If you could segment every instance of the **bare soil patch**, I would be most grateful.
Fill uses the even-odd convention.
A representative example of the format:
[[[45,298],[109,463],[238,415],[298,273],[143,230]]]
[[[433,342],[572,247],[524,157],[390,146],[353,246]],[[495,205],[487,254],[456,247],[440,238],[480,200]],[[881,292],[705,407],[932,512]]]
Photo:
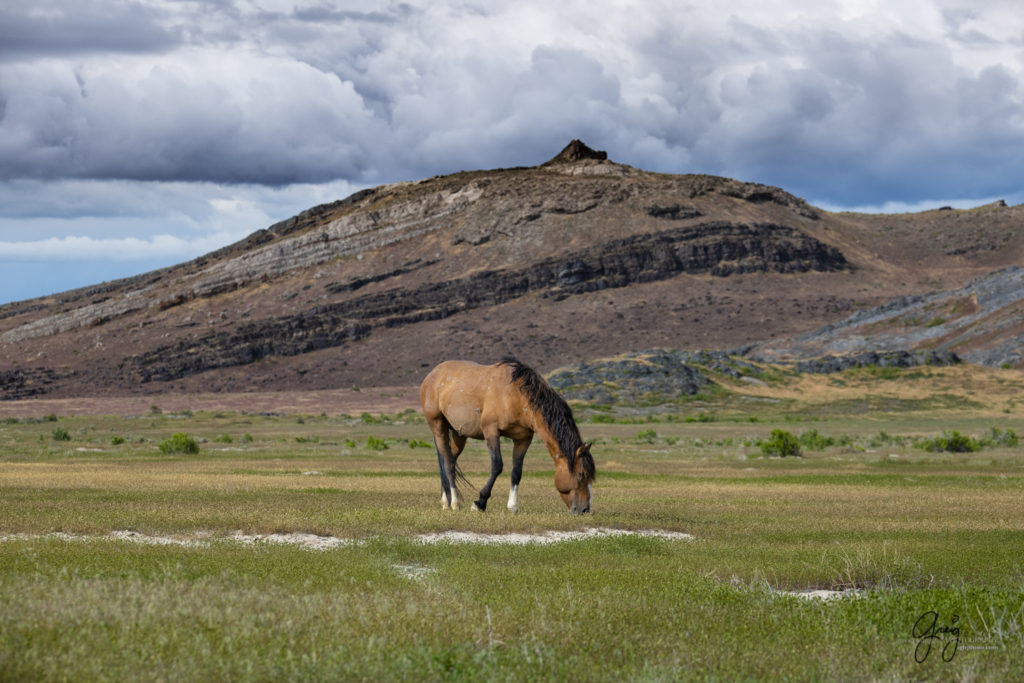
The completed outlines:
[[[264,534],[247,534],[240,531],[225,537],[217,537],[208,532],[169,536],[144,534],[127,530],[118,530],[104,536],[93,536],[60,532],[45,534],[14,534],[0,535],[0,542],[49,538],[71,541],[84,541],[96,539],[109,539],[149,545],[174,545],[188,547],[205,547],[216,540],[226,540],[248,545],[264,543],[296,546],[312,550],[324,550],[359,544],[361,540],[299,532]],[[654,530],[629,530],[597,527],[574,531],[549,531],[537,534],[516,533],[494,534],[454,531],[416,535],[416,539],[424,543],[462,543],[522,545],[538,544],[543,545],[585,539],[630,536],[650,537],[671,540],[691,540],[694,536],[681,532]]]
[[[418,386],[386,386],[354,389],[228,393],[173,393],[157,395],[141,395],[12,400],[0,401],[0,417],[28,417],[55,414],[61,416],[96,415],[112,415],[121,416],[147,414],[155,406],[164,412],[215,412],[219,411],[261,413],[350,415],[398,413],[407,409],[419,409]]]

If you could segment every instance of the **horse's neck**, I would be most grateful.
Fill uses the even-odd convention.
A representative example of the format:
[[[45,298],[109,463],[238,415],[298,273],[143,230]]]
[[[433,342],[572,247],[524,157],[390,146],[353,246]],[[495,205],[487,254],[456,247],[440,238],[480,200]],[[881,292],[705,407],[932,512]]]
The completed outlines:
[[[553,459],[557,460],[557,458],[562,456],[561,450],[558,442],[554,434],[547,424],[541,417],[539,411],[533,410],[531,413],[533,417],[531,427],[537,437],[544,443]]]

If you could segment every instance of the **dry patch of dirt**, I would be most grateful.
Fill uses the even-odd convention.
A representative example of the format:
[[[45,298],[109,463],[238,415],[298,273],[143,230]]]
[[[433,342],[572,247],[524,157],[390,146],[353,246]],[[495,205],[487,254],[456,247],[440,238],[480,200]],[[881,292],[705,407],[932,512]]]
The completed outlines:
[[[180,412],[188,410],[195,412],[232,412],[301,414],[358,415],[364,412],[374,414],[394,414],[410,408],[419,410],[418,386],[389,386],[354,389],[230,393],[174,394],[94,397],[51,399],[0,400],[0,417],[33,417],[51,414],[62,416],[91,415],[111,415],[120,416],[148,414],[155,405],[163,412]]]
[[[597,527],[599,528],[588,528],[578,531],[549,531],[537,534],[513,533],[497,534],[457,531],[423,534],[418,535],[417,539],[425,543],[464,543],[521,545],[536,544],[542,545],[593,538],[624,536],[636,536],[660,538],[672,540],[691,540],[694,536],[681,532],[654,530],[627,530]]]
[[[56,532],[45,534],[14,534],[0,535],[0,542],[51,538],[69,541],[81,541],[108,539],[151,545],[194,547],[207,547],[217,540],[226,540],[248,545],[267,543],[296,546],[311,550],[324,550],[360,544],[361,540],[297,532],[266,534],[247,534],[240,531],[225,537],[216,537],[208,532],[171,536],[149,535],[127,530],[118,530],[103,536],[94,536]],[[454,531],[416,535],[416,539],[424,543],[463,543],[520,545],[537,544],[548,544],[594,538],[633,536],[651,537],[672,540],[690,540],[694,536],[681,532],[654,530],[629,530],[606,528],[589,528],[578,531],[549,531],[538,534],[513,533],[501,534],[490,534]]]

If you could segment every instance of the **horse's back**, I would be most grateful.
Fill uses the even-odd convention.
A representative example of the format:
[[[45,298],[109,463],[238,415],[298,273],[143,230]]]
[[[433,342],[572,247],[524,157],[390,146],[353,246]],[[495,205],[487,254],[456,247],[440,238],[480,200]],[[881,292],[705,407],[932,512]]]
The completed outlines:
[[[443,415],[457,430],[466,435],[477,436],[481,415],[507,391],[511,376],[509,369],[501,364],[484,366],[471,361],[451,360],[442,362],[427,375],[421,384],[420,397],[424,415],[429,420],[438,418]]]

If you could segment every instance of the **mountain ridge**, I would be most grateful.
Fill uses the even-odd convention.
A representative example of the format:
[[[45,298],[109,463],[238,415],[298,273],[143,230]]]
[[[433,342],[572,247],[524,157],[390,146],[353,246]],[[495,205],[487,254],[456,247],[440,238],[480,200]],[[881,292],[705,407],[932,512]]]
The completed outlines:
[[[714,176],[656,174],[620,164],[576,141],[541,166],[464,172],[371,188],[310,209],[197,259],[134,277],[0,307],[0,396],[63,396],[195,390],[233,391],[413,384],[430,364],[456,355],[488,362],[513,352],[543,369],[655,345],[683,348],[730,348],[805,334],[893,298],[956,288],[995,269],[1021,263],[1023,207],[994,206],[897,216],[830,214],[779,188]]]

